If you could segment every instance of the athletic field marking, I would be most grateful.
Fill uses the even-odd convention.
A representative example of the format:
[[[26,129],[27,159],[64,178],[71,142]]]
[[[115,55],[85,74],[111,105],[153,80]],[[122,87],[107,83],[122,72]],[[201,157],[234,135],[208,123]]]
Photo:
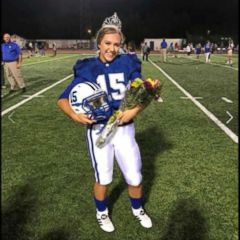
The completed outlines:
[[[35,64],[48,62],[60,60],[68,58],[77,57],[74,55],[70,55],[72,56],[66,56],[58,58],[51,59],[40,61],[29,63],[24,64],[21,66],[24,66],[35,65]]]
[[[222,58],[227,59],[227,54],[223,55],[213,54],[212,57],[217,58],[221,58],[224,59]],[[237,53],[234,57],[234,55],[232,56],[233,58],[237,58]]]
[[[25,99],[14,105],[1,112],[1,116],[3,116],[9,112],[15,109],[29,101],[36,97],[52,88],[66,80],[74,76],[72,75],[74,74],[71,74],[66,77],[51,85],[47,87],[32,95],[26,99]]]
[[[25,97],[30,97],[32,95],[22,95],[22,97],[27,98]],[[37,97],[45,97],[42,95],[37,95],[39,96],[34,96]]]
[[[227,68],[232,69],[238,71],[238,68],[235,68],[233,67],[220,64],[209,62],[211,63],[206,63],[207,64],[214,65]],[[191,57],[183,56],[179,56],[186,59],[190,59],[194,61],[199,61],[204,63],[206,62],[205,61],[197,59],[195,59]]]
[[[8,117],[9,120],[13,123],[15,123],[15,121],[11,118],[12,116],[15,112],[14,110]]]
[[[214,65],[223,67],[231,69],[238,71],[238,68],[233,67],[229,66],[221,65],[223,64],[212,63],[210,62],[211,65]]]
[[[222,97],[221,99],[226,102],[228,103],[232,103],[234,102],[229,99],[225,97]]]
[[[204,63],[205,63],[205,61],[197,59],[195,59],[190,56],[191,57],[184,56],[183,57],[180,53],[177,58],[182,58],[189,59],[194,61],[198,61]],[[236,68],[229,66],[224,65],[215,63],[210,63],[212,62],[208,63],[209,64],[218,66],[227,68],[232,69],[238,71],[238,68]],[[161,60],[161,55],[156,53],[152,53],[151,55],[159,55],[159,56]]]
[[[35,64],[48,62],[60,60],[68,58],[71,58],[76,57],[81,55],[74,54],[74,55],[67,56],[51,59],[45,60],[31,63],[27,63],[22,65],[23,66],[35,65]],[[91,56],[93,54],[80,54],[83,55],[87,55]]]
[[[230,112],[226,111],[226,112],[230,117],[226,123],[227,125],[233,118],[233,117]]]
[[[165,76],[181,91],[198,107],[217,125],[219,127],[236,143],[238,143],[238,136],[230,129],[225,125],[214,115],[205,107],[199,102],[188,92],[182,87],[171,77],[162,69],[160,67],[150,60],[149,60],[152,64],[153,65]]]
[[[179,98],[183,99],[189,99],[191,98],[187,97],[182,96],[182,97]],[[195,99],[203,99],[203,97],[192,97]]]

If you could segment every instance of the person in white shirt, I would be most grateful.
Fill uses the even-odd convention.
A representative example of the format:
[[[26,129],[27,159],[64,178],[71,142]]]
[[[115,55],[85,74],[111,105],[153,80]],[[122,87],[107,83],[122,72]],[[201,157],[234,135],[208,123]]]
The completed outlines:
[[[186,48],[187,55],[190,56],[191,52],[190,44],[188,44]]]
[[[231,39],[229,39],[229,44],[227,50],[227,63],[225,64],[229,64],[231,67],[233,65],[232,58],[234,46],[233,40]]]

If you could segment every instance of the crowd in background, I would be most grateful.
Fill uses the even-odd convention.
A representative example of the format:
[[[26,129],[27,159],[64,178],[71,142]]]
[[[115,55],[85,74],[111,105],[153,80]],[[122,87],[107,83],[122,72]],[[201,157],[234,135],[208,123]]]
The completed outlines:
[[[199,42],[201,41],[195,43],[189,42],[184,45],[178,44],[178,42],[172,42],[171,41],[169,45],[166,40],[162,39],[157,52],[160,53],[161,58],[159,59],[163,62],[167,62],[170,55],[176,58],[179,57],[179,54],[186,54],[187,56],[196,55],[196,59],[200,62],[200,56],[203,55],[206,63],[211,63],[211,54],[226,54],[226,60],[225,64],[233,66],[233,61],[232,59],[233,53],[238,53],[239,44],[235,45],[232,39],[230,37],[227,43],[222,41],[219,45],[215,42],[212,42],[208,40],[204,42]],[[19,47],[22,50],[27,50],[27,58],[30,58],[34,56],[46,56],[46,50],[51,49],[53,58],[57,55],[57,44],[54,42],[51,43],[51,47],[50,45],[44,41],[27,41],[24,46]],[[136,54],[139,49],[141,53],[141,61],[148,61],[150,53],[154,51],[148,44],[147,42],[142,42],[140,46],[141,47],[137,47],[134,41],[129,41],[128,43],[124,43],[119,50],[119,54],[123,54],[127,53],[132,54]],[[19,82],[18,79],[21,79],[21,75],[16,81],[7,80],[13,84],[10,90],[12,93],[15,89],[15,82]],[[5,87],[5,82],[3,77],[1,77],[2,81],[2,87]],[[5,66],[5,72],[8,64],[3,65],[4,60],[2,63],[2,67]],[[25,92],[25,84],[20,85],[23,89]],[[11,41],[17,44],[15,39]],[[18,66],[17,70],[17,72],[19,68]]]
[[[186,46],[182,45],[181,46],[176,42],[171,42],[169,45],[165,39],[164,39],[160,42],[159,51],[161,57],[161,61],[163,62],[167,62],[168,60],[167,61],[168,56],[172,56],[177,58],[179,53],[184,54],[188,55],[186,56],[191,56],[192,54],[196,54],[196,58],[199,62],[200,60],[200,55],[204,53],[205,59],[205,63],[210,63],[211,61],[211,55],[214,54],[219,53],[221,54],[226,53],[227,57],[226,64],[233,66],[232,56],[234,51],[238,53],[238,43],[235,47],[233,40],[229,37],[227,45],[224,45],[222,41],[219,47],[216,42],[210,42],[208,39],[207,41],[203,43],[199,42],[195,44],[191,42],[187,43]],[[148,61],[148,57],[150,53],[153,49],[151,49],[150,45],[149,47],[147,42],[143,42],[141,45],[142,61],[146,60],[147,61]]]

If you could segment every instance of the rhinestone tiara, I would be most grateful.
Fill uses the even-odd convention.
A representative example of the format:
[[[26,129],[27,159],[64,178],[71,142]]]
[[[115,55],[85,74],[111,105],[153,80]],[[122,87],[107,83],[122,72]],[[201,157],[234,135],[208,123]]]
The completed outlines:
[[[121,27],[122,27],[121,21],[118,17],[116,12],[111,16],[106,18],[103,23],[102,26],[102,28],[111,27],[117,28],[120,32],[121,31]]]

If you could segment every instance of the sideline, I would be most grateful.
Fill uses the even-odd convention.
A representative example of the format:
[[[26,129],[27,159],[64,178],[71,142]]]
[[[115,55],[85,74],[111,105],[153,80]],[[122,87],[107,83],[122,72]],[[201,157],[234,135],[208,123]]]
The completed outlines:
[[[12,106],[1,112],[1,115],[2,117],[9,112],[15,109],[29,101],[45,92],[59,84],[68,79],[74,76],[72,75],[74,74],[71,74],[66,77],[51,85],[47,87],[32,95],[16,104]]]
[[[42,63],[55,61],[64,59],[68,58],[72,58],[78,56],[76,54],[74,55],[61,57],[57,58],[51,59],[40,61],[30,63],[22,64],[22,66],[28,66],[37,64]]]
[[[238,143],[238,136],[230,129],[225,125],[214,115],[198,101],[188,92],[182,87],[171,77],[162,69],[157,65],[150,59],[149,58],[150,63],[154,66],[165,76],[185,95],[199,108],[218,126],[219,127],[236,143]]]

